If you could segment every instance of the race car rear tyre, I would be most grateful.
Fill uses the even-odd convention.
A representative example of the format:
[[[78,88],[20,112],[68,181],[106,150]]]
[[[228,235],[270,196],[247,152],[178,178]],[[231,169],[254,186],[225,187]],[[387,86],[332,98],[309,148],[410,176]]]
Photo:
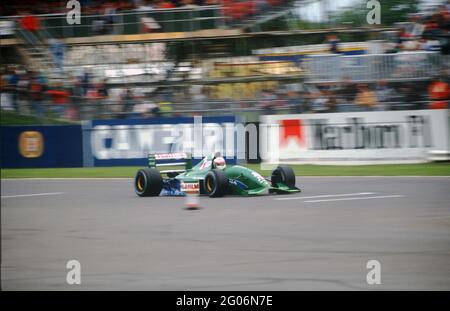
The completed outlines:
[[[163,184],[163,180],[161,174],[156,169],[150,168],[144,168],[137,171],[134,182],[135,191],[137,195],[143,197],[154,196],[158,196],[162,190]]]
[[[290,188],[294,188],[295,186],[296,180],[295,175],[291,167],[287,166],[280,165],[272,172],[271,181],[273,186],[274,186],[278,183],[282,183],[289,187]]]
[[[227,189],[228,185],[228,179],[223,171],[219,169],[213,169],[205,175],[204,182],[203,186],[205,191],[209,196],[210,197],[221,197],[226,194]]]

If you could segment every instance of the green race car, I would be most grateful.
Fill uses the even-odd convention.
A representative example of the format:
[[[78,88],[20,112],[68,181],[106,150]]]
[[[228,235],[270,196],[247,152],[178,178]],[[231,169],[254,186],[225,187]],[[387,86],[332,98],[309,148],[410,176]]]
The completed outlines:
[[[205,194],[211,197],[221,197],[225,195],[256,195],[269,193],[288,194],[302,191],[295,186],[296,181],[294,172],[290,167],[281,165],[276,168],[268,178],[263,177],[257,172],[246,167],[238,165],[226,166],[225,160],[219,153],[213,154],[204,158],[196,165],[192,167],[192,158],[187,153],[168,153],[166,154],[150,154],[148,157],[148,168],[139,169],[134,178],[134,186],[136,194],[141,197],[152,196],[183,196],[187,194]],[[158,171],[156,166],[174,166],[177,165],[183,165],[185,169],[174,169]],[[172,163],[168,162],[174,160],[179,162]],[[164,173],[168,178],[161,177]],[[167,163],[157,163],[161,161]]]

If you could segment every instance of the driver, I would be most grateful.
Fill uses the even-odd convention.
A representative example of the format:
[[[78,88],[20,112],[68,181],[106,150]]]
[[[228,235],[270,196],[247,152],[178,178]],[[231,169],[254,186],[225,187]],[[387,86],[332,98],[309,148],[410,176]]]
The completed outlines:
[[[214,163],[214,167],[218,169],[221,169],[222,170],[226,168],[226,163],[224,158],[222,157],[216,157],[213,162]]]

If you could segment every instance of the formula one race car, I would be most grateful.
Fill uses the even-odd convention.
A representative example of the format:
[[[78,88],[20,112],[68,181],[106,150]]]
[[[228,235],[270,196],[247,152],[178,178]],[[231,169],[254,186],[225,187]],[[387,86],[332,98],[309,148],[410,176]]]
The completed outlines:
[[[295,175],[293,171],[290,167],[280,165],[274,170],[269,178],[265,178],[257,172],[245,167],[237,165],[227,167],[225,160],[219,153],[213,154],[204,158],[196,165],[192,167],[192,159],[189,154],[183,153],[170,153],[166,154],[150,154],[148,157],[148,168],[139,169],[134,180],[134,186],[136,194],[141,197],[150,196],[183,196],[187,194],[205,194],[211,197],[220,197],[226,195],[254,195],[270,193],[286,194],[300,192],[300,189],[295,187]],[[159,171],[155,168],[158,166],[173,166],[176,165],[183,165],[185,169],[179,170],[174,169]],[[161,174],[166,174],[168,178],[163,178]],[[175,159],[177,163],[169,163]]]

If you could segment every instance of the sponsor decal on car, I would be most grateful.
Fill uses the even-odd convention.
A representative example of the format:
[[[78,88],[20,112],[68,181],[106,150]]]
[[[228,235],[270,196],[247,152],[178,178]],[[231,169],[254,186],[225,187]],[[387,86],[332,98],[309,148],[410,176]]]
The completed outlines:
[[[248,188],[248,186],[244,183],[236,179],[229,179],[229,184],[233,185],[240,188],[241,189],[247,190]]]
[[[162,153],[158,154],[155,154],[155,159],[158,160],[178,159],[187,158],[187,154],[185,153]]]
[[[203,162],[200,167],[200,170],[202,170],[206,168],[209,168],[211,166],[212,162],[212,161],[206,159],[206,157],[203,161]]]
[[[251,173],[259,182],[264,184],[268,184],[267,180],[261,175],[258,173],[254,171],[251,172]]]
[[[199,194],[200,190],[200,186],[199,182],[181,182],[181,191],[190,194]]]

